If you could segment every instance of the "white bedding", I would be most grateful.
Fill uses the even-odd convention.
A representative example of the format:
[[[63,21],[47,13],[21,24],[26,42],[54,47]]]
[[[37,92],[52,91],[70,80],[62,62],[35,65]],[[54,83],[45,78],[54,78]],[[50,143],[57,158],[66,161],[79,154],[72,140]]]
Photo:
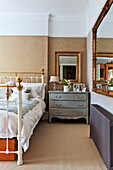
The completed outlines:
[[[33,133],[33,130],[37,124],[41,117],[45,109],[45,103],[43,99],[36,98],[33,100],[38,100],[39,102],[39,104],[38,104],[31,110],[23,116],[22,127],[22,131],[21,133],[22,137],[21,144],[25,152],[27,150],[29,146],[29,142],[30,138]],[[17,124],[17,115],[15,113],[11,112],[9,112],[8,115],[9,120],[8,122],[9,138],[12,138],[17,136],[17,129],[18,131]],[[6,138],[6,111],[0,110],[0,138]]]

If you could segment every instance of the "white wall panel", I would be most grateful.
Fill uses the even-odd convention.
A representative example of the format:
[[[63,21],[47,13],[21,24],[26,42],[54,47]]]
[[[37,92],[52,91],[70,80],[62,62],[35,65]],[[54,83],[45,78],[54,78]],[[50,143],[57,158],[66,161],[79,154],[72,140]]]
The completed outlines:
[[[4,15],[0,16],[0,35],[40,35],[38,36],[42,35],[46,35],[44,36],[48,35],[48,15]]]
[[[66,16],[50,16],[49,23],[49,36],[52,37],[86,37],[86,23],[84,18],[82,17]]]

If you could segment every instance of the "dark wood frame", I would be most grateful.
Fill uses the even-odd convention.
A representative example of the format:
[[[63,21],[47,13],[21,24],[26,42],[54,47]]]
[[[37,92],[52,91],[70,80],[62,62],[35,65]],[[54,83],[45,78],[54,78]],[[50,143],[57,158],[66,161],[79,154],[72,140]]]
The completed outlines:
[[[81,52],[55,52],[55,75],[58,76],[59,76],[59,56],[77,56],[77,60],[76,73],[76,77],[78,77],[74,80],[70,80],[72,84],[76,82],[77,83],[81,83]]]
[[[93,40],[92,45],[92,67],[93,65],[92,70],[92,87],[93,85],[92,91],[98,93],[111,97],[113,97],[113,91],[109,90],[100,89],[96,88],[96,49],[97,39],[96,41],[97,35],[97,30],[102,21],[109,10],[113,2],[113,0],[107,0],[107,1],[100,14],[92,30],[92,39],[93,37],[92,42]]]

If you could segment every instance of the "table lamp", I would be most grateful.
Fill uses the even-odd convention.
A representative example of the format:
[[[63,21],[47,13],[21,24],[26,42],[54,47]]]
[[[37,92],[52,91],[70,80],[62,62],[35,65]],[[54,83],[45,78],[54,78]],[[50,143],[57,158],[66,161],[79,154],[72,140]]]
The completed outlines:
[[[50,80],[49,82],[53,82],[54,84],[53,90],[56,90],[56,83],[60,82],[59,81],[59,76],[52,76],[51,75]]]

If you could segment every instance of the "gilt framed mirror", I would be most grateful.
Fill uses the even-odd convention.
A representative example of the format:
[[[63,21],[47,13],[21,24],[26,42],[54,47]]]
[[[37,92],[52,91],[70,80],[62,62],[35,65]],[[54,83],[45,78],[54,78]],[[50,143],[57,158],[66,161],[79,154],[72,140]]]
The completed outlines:
[[[93,71],[92,80],[93,87],[92,91],[98,93],[108,96],[113,97],[113,90],[111,90],[110,85],[112,84],[110,84],[113,80],[113,0],[107,0],[107,1],[94,26],[92,30],[93,38],[93,44],[92,53],[93,51],[92,58],[92,64],[93,62],[92,73]]]
[[[72,84],[76,82],[76,83],[80,83],[81,81],[81,53],[79,52],[56,52],[55,55],[55,75],[60,77],[58,78],[61,80],[65,79],[70,80]]]

